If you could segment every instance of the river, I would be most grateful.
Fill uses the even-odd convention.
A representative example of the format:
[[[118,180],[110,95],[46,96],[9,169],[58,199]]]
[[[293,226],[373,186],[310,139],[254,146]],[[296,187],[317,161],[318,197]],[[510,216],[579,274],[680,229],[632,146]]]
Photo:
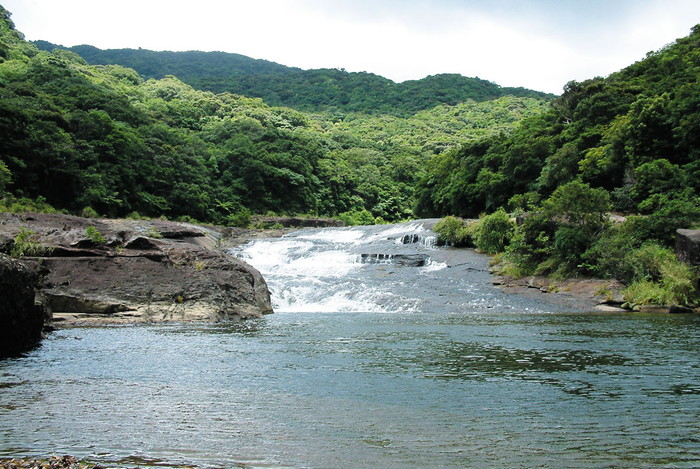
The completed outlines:
[[[276,314],[242,323],[182,324],[66,328],[51,333],[39,348],[21,357],[0,361],[0,457],[70,454],[115,466],[289,468],[581,468],[700,467],[700,321],[696,315],[593,314],[546,295],[520,296],[506,294],[491,285],[486,258],[471,251],[435,247],[428,222],[377,227],[304,230],[279,239],[259,240],[233,251],[259,269],[269,282]]]

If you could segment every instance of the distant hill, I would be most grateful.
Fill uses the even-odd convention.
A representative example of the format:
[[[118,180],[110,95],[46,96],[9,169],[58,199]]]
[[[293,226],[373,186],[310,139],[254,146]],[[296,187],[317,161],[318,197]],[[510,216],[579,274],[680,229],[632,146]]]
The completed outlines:
[[[270,105],[290,107],[305,111],[362,112],[376,114],[408,115],[443,104],[453,105],[470,100],[481,102],[509,95],[545,99],[553,99],[554,95],[522,88],[502,87],[492,82],[478,78],[471,78],[456,74],[440,74],[417,80],[396,83],[386,78],[366,72],[348,72],[336,69],[323,69],[305,70],[231,53],[190,51],[184,52],[154,51],[143,49],[116,49],[104,50],[87,45],[65,48],[76,53],[93,65],[120,65],[135,69],[142,77],[159,79],[171,74],[195,88],[216,93],[225,92],[261,98]],[[48,51],[64,47],[44,41],[35,41],[39,49]]]

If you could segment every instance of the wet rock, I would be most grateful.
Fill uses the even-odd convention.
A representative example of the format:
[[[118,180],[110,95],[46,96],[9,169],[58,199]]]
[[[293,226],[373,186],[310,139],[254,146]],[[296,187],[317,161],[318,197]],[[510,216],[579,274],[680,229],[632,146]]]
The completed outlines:
[[[72,456],[67,455],[63,456],[52,456],[47,459],[0,459],[0,469],[104,469],[103,467],[95,464],[81,462]]]
[[[36,278],[29,270],[20,263],[0,253],[0,357],[15,355],[29,349],[37,344],[41,339],[44,320],[43,311],[35,306],[35,297],[34,286]]]
[[[410,244],[419,243],[422,239],[420,235],[416,234],[407,234],[403,236],[402,236],[400,240],[401,244]]]
[[[420,267],[428,265],[430,262],[430,256],[423,254],[414,254],[406,255],[402,254],[398,254],[393,256],[392,261],[393,264],[411,267]]]
[[[360,254],[360,263],[381,264],[391,264],[410,267],[420,267],[428,265],[430,262],[430,256],[423,254]]]

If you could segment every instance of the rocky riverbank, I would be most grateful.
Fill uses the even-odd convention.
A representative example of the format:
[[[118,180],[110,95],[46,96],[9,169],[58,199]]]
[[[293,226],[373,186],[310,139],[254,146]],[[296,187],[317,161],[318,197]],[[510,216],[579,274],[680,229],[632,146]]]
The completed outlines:
[[[0,469],[108,469],[108,467],[101,464],[83,461],[69,455],[62,456],[52,456],[48,458],[37,459],[25,458],[0,459]],[[190,469],[191,466],[171,466],[159,465],[159,467],[176,467],[179,469]]]
[[[624,286],[617,281],[608,279],[576,278],[557,280],[540,276],[531,276],[519,278],[499,275],[497,271],[493,271],[494,277],[493,283],[504,291],[512,294],[533,295],[547,294],[554,302],[558,301],[578,304],[591,309],[591,311],[608,312],[625,312],[626,310],[621,307],[624,303],[622,292]]]
[[[126,323],[172,321],[211,321],[259,317],[272,312],[269,292],[265,281],[257,270],[223,251],[221,246],[245,241],[250,238],[249,230],[228,229],[157,220],[92,219],[52,214],[1,214],[0,219],[0,252],[12,253],[27,270],[36,276],[37,303],[56,324]]]
[[[0,254],[0,357],[15,355],[36,344],[40,341],[45,318],[42,310],[35,305],[35,292],[33,287],[37,278],[24,266],[19,262],[7,256]]]
[[[4,459],[0,460],[0,469],[104,469],[104,467],[96,464],[92,464],[79,461],[74,457],[66,455],[67,456],[53,456],[47,459]]]

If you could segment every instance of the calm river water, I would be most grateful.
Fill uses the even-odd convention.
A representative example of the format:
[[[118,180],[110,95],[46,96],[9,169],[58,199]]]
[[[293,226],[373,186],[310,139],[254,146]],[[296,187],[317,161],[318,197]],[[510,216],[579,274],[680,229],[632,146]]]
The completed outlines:
[[[69,454],[119,466],[152,466],[342,468],[581,468],[700,467],[700,319],[695,316],[667,316],[585,313],[563,304],[504,294],[491,286],[484,258],[472,252],[433,248],[422,224],[401,227],[308,231],[277,240],[260,241],[235,251],[263,272],[270,284],[277,314],[238,324],[180,324],[62,329],[50,334],[41,347],[19,358],[0,361],[0,457]],[[425,266],[400,265],[398,253],[431,256]],[[404,234],[415,234],[410,245],[400,243]]]

